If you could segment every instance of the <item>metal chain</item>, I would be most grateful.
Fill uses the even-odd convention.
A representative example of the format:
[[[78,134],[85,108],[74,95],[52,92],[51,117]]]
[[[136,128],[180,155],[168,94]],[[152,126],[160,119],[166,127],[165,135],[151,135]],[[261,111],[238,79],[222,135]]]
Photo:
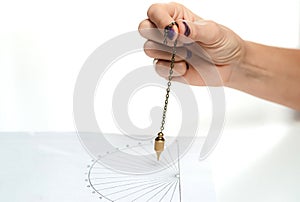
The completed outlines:
[[[163,111],[161,124],[160,131],[162,132],[164,129],[168,104],[170,90],[172,78],[173,78],[173,70],[175,61],[176,49],[177,43],[177,39],[175,39],[174,44],[172,50],[172,55],[171,60],[169,73],[167,85],[166,92],[165,100],[164,105]],[[164,39],[163,43],[166,44],[167,44],[167,38],[169,30],[168,28],[172,28],[171,27],[176,24],[175,23],[171,23],[171,24],[167,26],[164,30]]]

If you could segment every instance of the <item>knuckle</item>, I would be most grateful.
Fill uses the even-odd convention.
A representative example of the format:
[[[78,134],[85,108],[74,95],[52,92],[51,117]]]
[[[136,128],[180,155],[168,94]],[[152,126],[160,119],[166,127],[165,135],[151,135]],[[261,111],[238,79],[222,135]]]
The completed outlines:
[[[149,56],[150,52],[150,50],[148,45],[148,41],[144,43],[143,49],[146,55]]]
[[[154,66],[154,68],[156,72],[159,76],[164,77],[164,78],[167,77],[166,70],[165,72],[165,67],[162,65],[160,61],[158,61]]]
[[[147,12],[147,15],[150,19],[151,17],[151,16],[155,15],[155,14],[160,7],[161,9],[162,4],[160,3],[154,3],[156,4],[152,4],[149,8]]]
[[[195,40],[199,39],[199,35],[198,30],[197,30],[193,27],[190,28],[190,33],[189,38],[193,39],[191,40]]]
[[[211,20],[207,20],[207,23],[209,27],[213,30],[215,30],[219,28],[219,26],[216,22]]]
[[[152,55],[152,54],[151,50],[147,49],[144,49],[145,54],[149,57],[153,58]]]
[[[138,30],[140,30],[144,28],[145,26],[145,20],[144,20],[140,22],[138,26]]]
[[[176,7],[183,7],[183,5],[177,2],[171,1],[173,2],[169,2],[168,4]]]
[[[153,27],[152,26],[148,19],[144,19],[146,20],[141,21],[138,26],[138,30],[141,35],[143,36],[147,36],[148,31],[149,33],[149,28]]]
[[[145,42],[143,48],[146,55],[150,57],[153,57],[153,47],[154,43],[153,42],[148,40],[148,41]]]
[[[211,43],[216,43],[219,39],[220,41],[220,30],[221,32],[219,24],[213,21],[209,20],[208,23],[208,30],[212,30],[210,31],[211,37]]]

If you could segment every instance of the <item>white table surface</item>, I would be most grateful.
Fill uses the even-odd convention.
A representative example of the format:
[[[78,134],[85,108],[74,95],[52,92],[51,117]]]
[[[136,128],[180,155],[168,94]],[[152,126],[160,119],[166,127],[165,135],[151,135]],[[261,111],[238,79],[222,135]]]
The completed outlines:
[[[216,149],[208,160],[210,162],[207,168],[212,171],[212,179],[209,175],[207,179],[211,179],[216,191],[217,201],[224,202],[246,202],[250,201],[263,202],[267,201],[278,202],[298,202],[300,198],[299,188],[300,184],[300,125],[296,122],[288,127],[274,126],[270,125],[244,129],[228,130],[224,129],[224,133]],[[34,202],[40,201],[44,202],[57,201],[65,202],[70,201],[99,201],[98,197],[92,194],[92,190],[87,187],[86,178],[87,166],[92,159],[81,145],[76,133],[2,133],[0,135],[0,157],[1,161],[0,178],[0,201],[21,202],[27,201]],[[232,141],[236,141],[236,148],[232,147]],[[199,198],[190,199],[198,202]],[[190,188],[193,189],[193,183]],[[198,174],[193,173],[196,177]]]

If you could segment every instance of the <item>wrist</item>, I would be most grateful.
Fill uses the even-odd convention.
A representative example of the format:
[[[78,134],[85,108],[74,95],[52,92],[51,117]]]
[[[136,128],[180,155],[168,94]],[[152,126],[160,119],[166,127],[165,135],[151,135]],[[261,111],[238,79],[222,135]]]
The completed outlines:
[[[242,43],[242,47],[243,51],[242,50],[241,58],[237,64],[232,67],[232,70],[231,75],[228,81],[225,85],[225,86],[244,91],[249,91],[251,87],[258,87],[255,85],[259,85],[259,83],[264,82],[271,76],[268,72],[266,68],[265,70],[263,63],[262,65],[263,60],[261,59],[262,55],[261,49],[260,45],[252,42],[247,41],[243,41]]]

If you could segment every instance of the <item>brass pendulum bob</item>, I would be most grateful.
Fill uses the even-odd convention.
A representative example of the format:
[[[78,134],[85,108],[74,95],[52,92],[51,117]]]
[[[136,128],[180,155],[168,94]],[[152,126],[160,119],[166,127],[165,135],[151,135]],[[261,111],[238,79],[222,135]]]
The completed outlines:
[[[157,159],[158,161],[160,157],[160,156],[164,149],[164,144],[165,140],[163,136],[165,135],[161,132],[159,132],[157,137],[155,139],[154,150],[156,151]]]

